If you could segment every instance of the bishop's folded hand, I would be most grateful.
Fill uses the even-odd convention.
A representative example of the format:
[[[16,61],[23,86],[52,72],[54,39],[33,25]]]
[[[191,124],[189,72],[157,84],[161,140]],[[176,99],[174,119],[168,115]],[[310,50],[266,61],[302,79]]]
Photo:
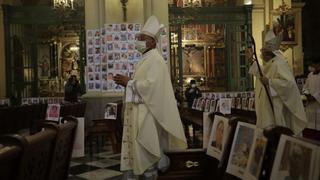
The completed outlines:
[[[264,77],[261,77],[259,78],[262,83],[267,86],[269,85],[269,79],[263,76]]]
[[[123,75],[117,74],[116,75],[113,79],[114,79],[115,83],[123,86],[126,87],[128,82],[130,79],[131,78]]]

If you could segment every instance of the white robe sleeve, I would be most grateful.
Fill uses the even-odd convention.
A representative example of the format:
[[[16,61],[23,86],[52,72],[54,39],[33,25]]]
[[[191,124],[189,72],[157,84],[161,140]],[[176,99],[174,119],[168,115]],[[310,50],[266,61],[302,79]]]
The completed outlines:
[[[129,80],[127,84],[126,91],[126,96],[125,100],[126,102],[130,102],[134,103],[139,104],[143,103],[143,100],[139,94],[135,87],[135,84],[136,80]]]

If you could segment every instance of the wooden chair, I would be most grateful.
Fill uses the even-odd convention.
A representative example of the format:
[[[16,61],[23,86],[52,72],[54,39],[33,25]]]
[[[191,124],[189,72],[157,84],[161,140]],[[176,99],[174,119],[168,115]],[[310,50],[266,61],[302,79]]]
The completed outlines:
[[[77,124],[77,120],[76,118],[71,116],[67,116],[62,119],[62,124],[58,125],[54,123],[45,123],[41,125],[45,129],[55,129],[57,133],[57,134],[54,145],[52,159],[50,166],[49,175],[46,179],[51,180],[65,180],[68,178],[68,174],[69,166],[71,158],[73,146],[75,137]]]
[[[18,168],[17,172],[16,172],[18,176],[17,180],[43,180],[48,178],[49,166],[51,162],[52,153],[53,153],[56,136],[56,131],[52,129],[47,129],[30,136],[25,136],[25,140],[21,140],[21,144],[25,144],[23,146],[24,151],[23,151],[20,165]]]
[[[121,117],[122,111],[122,101],[117,101],[117,116],[116,120],[112,119],[97,119],[93,120],[92,119],[93,125],[85,130],[85,133],[86,141],[90,141],[90,146],[91,154],[93,151],[92,146],[94,138],[97,142],[98,148],[99,150],[99,138],[102,137],[106,137],[111,143],[113,152],[118,154],[121,150],[122,132],[122,115]]]

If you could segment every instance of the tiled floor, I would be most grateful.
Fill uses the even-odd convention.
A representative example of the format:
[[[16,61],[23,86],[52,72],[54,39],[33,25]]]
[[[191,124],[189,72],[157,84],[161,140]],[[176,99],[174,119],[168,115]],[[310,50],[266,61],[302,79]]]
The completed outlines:
[[[98,150],[94,147],[91,154],[90,152],[90,148],[86,147],[86,156],[81,158],[74,158],[71,160],[69,172],[69,180],[123,180],[123,175],[120,171],[120,154],[115,154],[113,153],[110,145],[106,145]]]

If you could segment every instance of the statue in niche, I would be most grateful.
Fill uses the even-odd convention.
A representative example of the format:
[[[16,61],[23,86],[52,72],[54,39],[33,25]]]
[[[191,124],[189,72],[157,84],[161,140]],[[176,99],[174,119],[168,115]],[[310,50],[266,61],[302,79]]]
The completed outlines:
[[[49,75],[50,70],[50,66],[49,57],[47,55],[43,55],[40,60],[39,64],[40,76],[43,77],[48,77]]]
[[[69,47],[73,47],[77,45],[74,44],[69,44],[63,47],[65,48],[62,49],[61,56],[60,61],[61,59],[61,72],[62,78],[66,80],[70,74],[73,74],[79,77],[79,67],[78,63],[79,59],[79,50],[73,50]]]

